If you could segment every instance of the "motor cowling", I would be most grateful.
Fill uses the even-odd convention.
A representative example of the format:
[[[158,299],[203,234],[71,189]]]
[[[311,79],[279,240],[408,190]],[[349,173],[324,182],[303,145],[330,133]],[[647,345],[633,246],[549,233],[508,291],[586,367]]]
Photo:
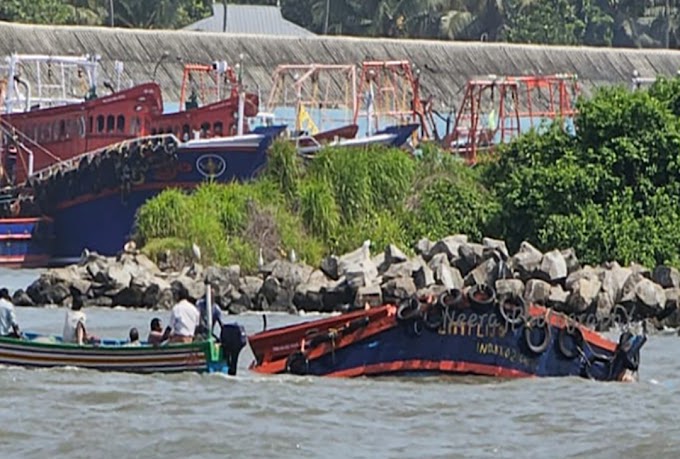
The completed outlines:
[[[247,343],[247,337],[244,326],[236,323],[222,325],[220,336],[220,340],[223,357],[228,366],[228,374],[236,376],[238,359],[241,351]]]

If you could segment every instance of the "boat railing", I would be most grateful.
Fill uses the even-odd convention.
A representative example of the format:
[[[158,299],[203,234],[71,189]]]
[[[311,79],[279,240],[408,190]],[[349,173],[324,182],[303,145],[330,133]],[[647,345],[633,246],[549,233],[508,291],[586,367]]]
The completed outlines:
[[[177,144],[181,143],[179,139],[173,133],[158,134],[129,139],[78,155],[68,159],[64,160],[35,172],[31,177],[41,180],[45,179],[55,174],[60,171],[70,170],[78,167],[78,166],[83,159],[87,159],[91,160],[98,155],[107,150],[116,150],[147,142],[162,142],[171,141]]]

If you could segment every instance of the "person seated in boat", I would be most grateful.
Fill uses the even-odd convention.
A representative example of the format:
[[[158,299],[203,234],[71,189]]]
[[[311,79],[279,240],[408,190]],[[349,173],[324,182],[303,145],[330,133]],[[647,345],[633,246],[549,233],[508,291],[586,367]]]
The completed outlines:
[[[0,336],[6,337],[21,338],[21,332],[16,318],[14,306],[8,291],[5,287],[0,290]]]
[[[130,329],[129,334],[129,342],[124,346],[140,346],[141,344],[140,340],[139,339],[139,334],[138,329],[134,327]]]
[[[208,337],[208,313],[206,297],[203,297],[197,301],[196,306],[200,314],[199,324],[196,329],[194,340],[206,340]],[[219,324],[220,330],[223,325],[222,315],[222,311],[216,303],[212,303],[212,312],[213,328],[215,324]],[[213,329],[209,332],[212,333]]]
[[[193,341],[195,330],[199,323],[200,315],[199,311],[195,305],[191,302],[190,297],[186,288],[180,286],[176,291],[175,295],[177,302],[171,311],[171,315],[169,323],[169,343],[189,343]]]
[[[164,334],[162,326],[161,319],[156,317],[151,320],[150,327],[150,331],[147,338],[147,342],[152,345],[159,345],[167,339],[170,331],[169,326],[166,330],[167,333]]]
[[[64,343],[71,343],[80,345],[87,344],[94,344],[98,339],[94,336],[88,335],[85,325],[86,319],[86,314],[82,311],[83,303],[81,295],[72,293],[72,304],[71,309],[66,311],[66,315],[62,337]]]

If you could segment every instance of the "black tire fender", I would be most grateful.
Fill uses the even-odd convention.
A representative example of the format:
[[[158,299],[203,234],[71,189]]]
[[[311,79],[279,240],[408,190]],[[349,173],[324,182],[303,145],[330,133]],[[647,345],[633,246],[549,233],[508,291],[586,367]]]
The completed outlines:
[[[437,330],[443,325],[445,316],[445,312],[443,307],[438,303],[431,305],[424,315],[423,320],[425,327],[431,330]]]
[[[401,303],[397,311],[397,320],[403,321],[411,319],[417,316],[420,308],[420,304],[417,298],[411,297],[401,302]]]
[[[563,356],[568,359],[573,359],[580,355],[578,351],[583,345],[584,338],[581,330],[577,327],[562,327],[558,334],[558,349]]]
[[[544,320],[540,320],[540,318],[532,318],[525,324],[524,334],[525,342],[529,350],[535,354],[541,354],[546,351],[551,341],[551,330],[549,324]],[[539,327],[544,330],[542,342],[534,343],[532,337],[532,331],[538,329]]]
[[[526,303],[522,297],[517,295],[510,295],[512,296],[502,297],[498,304],[499,313],[504,321],[508,324],[513,325],[518,325],[524,322],[524,320],[527,314],[527,308]]]
[[[302,376],[308,374],[309,368],[309,362],[306,356],[302,352],[298,351],[289,355],[286,361],[286,372],[291,374],[298,375]]]
[[[470,288],[467,293],[467,297],[471,305],[481,307],[492,305],[496,300],[496,296],[495,291],[492,287],[485,284],[477,285]]]

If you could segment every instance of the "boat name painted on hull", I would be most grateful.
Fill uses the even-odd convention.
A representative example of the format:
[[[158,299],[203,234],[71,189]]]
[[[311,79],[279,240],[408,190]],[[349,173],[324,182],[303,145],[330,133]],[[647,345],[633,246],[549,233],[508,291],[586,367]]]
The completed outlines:
[[[533,362],[527,357],[523,355],[516,349],[511,347],[488,342],[476,342],[476,350],[479,355],[494,355],[502,358],[514,363],[518,363],[527,367],[531,367]]]

